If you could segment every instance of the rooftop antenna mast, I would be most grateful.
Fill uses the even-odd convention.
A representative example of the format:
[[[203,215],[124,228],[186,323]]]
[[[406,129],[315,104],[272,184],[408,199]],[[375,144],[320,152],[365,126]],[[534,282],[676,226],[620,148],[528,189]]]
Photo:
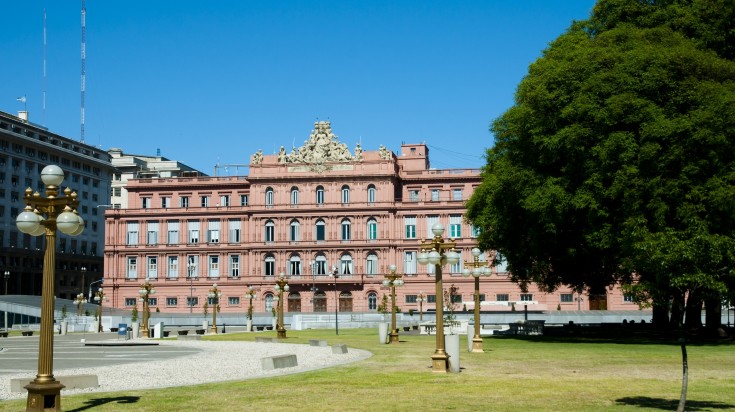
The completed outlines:
[[[86,68],[85,70],[86,62],[86,9],[85,0],[82,0],[81,19],[81,122],[80,139],[81,143],[85,142],[85,86]]]

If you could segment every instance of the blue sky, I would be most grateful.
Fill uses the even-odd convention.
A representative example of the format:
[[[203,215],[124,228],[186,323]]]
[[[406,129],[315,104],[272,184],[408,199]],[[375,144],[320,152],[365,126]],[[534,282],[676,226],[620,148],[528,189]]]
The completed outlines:
[[[254,152],[274,153],[280,146],[303,145],[316,120],[331,120],[333,131],[352,150],[359,141],[365,150],[377,150],[381,144],[398,153],[401,143],[428,143],[432,168],[482,167],[484,150],[494,144],[488,125],[513,104],[513,96],[530,63],[575,20],[588,18],[594,0],[375,1],[188,1],[86,0],[86,50],[85,143],[105,149],[118,146],[128,153],[154,155],[160,149],[162,155],[185,163],[211,175],[217,164],[246,164]],[[24,0],[4,3],[0,39],[4,56],[0,71],[0,110],[14,114],[24,106],[15,98],[26,95],[30,121],[47,126],[51,131],[78,140],[80,136],[81,1]],[[43,9],[47,13],[46,107],[43,111]]]

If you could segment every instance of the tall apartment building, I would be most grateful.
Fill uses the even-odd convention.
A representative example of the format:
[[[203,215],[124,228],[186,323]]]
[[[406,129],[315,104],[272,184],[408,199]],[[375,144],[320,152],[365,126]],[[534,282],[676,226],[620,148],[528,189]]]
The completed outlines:
[[[116,170],[111,184],[112,188],[110,203],[114,208],[126,208],[128,200],[126,185],[128,180],[132,179],[149,178],[169,178],[183,176],[205,176],[207,175],[180,162],[162,157],[158,152],[156,156],[130,154],[124,153],[122,149],[116,148],[112,148],[108,150],[112,164]]]
[[[462,276],[463,264],[472,260],[471,250],[476,246],[478,230],[463,219],[466,201],[480,183],[479,169],[430,169],[428,146],[421,144],[403,144],[398,155],[381,146],[379,150],[365,151],[358,145],[352,152],[332,133],[330,122],[317,122],[304,146],[269,156],[260,151],[251,156],[249,176],[207,177],[147,177],[127,181],[128,208],[106,210],[105,285],[112,287],[111,306],[129,309],[136,305],[140,284],[148,279],[158,292],[150,300],[150,306],[163,312],[201,312],[205,303],[211,306],[208,291],[215,282],[222,293],[221,312],[245,313],[248,304],[244,296],[249,285],[257,289],[256,312],[269,311],[274,306],[275,279],[281,272],[288,277],[287,309],[291,312],[332,312],[337,304],[340,312],[375,312],[389,289],[381,284],[392,263],[405,275],[405,285],[397,289],[397,305],[404,311],[419,310],[419,296],[425,296],[424,310],[435,308],[435,280],[433,268],[417,264],[421,239],[432,238],[430,227],[440,221],[446,229],[443,237],[454,239],[461,257],[459,264],[444,267],[444,287],[456,289],[455,309],[473,308],[474,279]],[[575,310],[583,307],[575,292],[563,289],[550,295],[532,288],[524,293],[510,280],[503,267],[493,267],[491,275],[480,280],[482,310],[512,311],[516,305],[527,306],[529,310]],[[604,306],[611,309],[632,308],[617,289],[604,297]],[[491,259],[492,250],[482,255],[482,259]]]
[[[66,175],[61,187],[68,187],[77,192],[80,203],[78,211],[86,223],[86,228],[80,235],[72,237],[58,231],[55,276],[55,293],[57,297],[70,299],[84,291],[89,294],[90,283],[102,280],[104,236],[104,209],[98,206],[109,204],[110,182],[113,170],[108,152],[50,132],[44,127],[28,122],[27,112],[21,112],[20,118],[0,111],[0,216],[2,223],[0,231],[0,274],[9,273],[7,294],[41,295],[43,254],[45,241],[43,236],[33,237],[18,230],[15,223],[16,216],[25,208],[23,198],[27,187],[44,195],[44,185],[40,178],[40,172],[46,165],[53,164],[60,166]]]

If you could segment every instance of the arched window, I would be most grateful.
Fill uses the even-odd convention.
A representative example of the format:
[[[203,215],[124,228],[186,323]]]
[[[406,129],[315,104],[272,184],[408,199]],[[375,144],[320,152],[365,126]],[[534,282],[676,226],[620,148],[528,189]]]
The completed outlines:
[[[297,255],[293,255],[289,260],[289,275],[300,276],[301,274],[301,260],[299,256]]]
[[[325,223],[322,219],[318,219],[315,225],[315,239],[318,241],[325,241],[326,231],[326,227]]]
[[[296,221],[295,219],[291,221],[290,226],[290,241],[295,242],[299,241],[300,239],[300,224],[297,219]]]
[[[368,240],[375,240],[377,239],[377,235],[378,229],[377,220],[373,218],[369,218],[367,222],[367,236]]]
[[[324,204],[324,188],[321,186],[317,186],[316,191],[316,203],[317,205],[321,205]]]
[[[366,274],[369,275],[377,275],[378,273],[378,258],[376,254],[374,253],[369,253],[366,260]]]
[[[341,223],[341,240],[350,240],[351,238],[351,223],[349,219],[343,219]]]
[[[272,220],[268,220],[265,224],[265,242],[274,242],[275,240],[275,225],[273,221]]]
[[[350,189],[348,185],[343,185],[341,191],[341,200],[343,204],[348,204],[350,201]]]
[[[368,203],[371,204],[375,203],[376,199],[376,189],[374,185],[370,184],[368,187],[367,191]]]
[[[369,292],[367,296],[368,300],[368,310],[372,311],[376,311],[377,309],[377,293],[373,292]]]
[[[268,187],[265,192],[265,202],[266,206],[273,206],[274,204],[274,192],[272,188]]]
[[[322,254],[320,254],[316,256],[315,261],[315,270],[314,274],[317,275],[326,275],[327,273],[327,261],[326,257]]]
[[[340,274],[344,275],[348,275],[354,273],[352,257],[348,254],[344,254],[340,259],[340,266],[339,270]]]
[[[265,307],[265,311],[268,312],[272,312],[272,311],[274,307],[274,295],[271,293],[266,293],[264,297]]]
[[[299,201],[299,189],[295,186],[291,188],[291,205],[294,206],[298,205]]]
[[[299,293],[297,292],[292,292],[288,294],[287,307],[287,311],[290,312],[301,312],[301,297]]]
[[[274,276],[275,274],[275,260],[274,256],[270,255],[267,255],[264,259],[264,276]]]

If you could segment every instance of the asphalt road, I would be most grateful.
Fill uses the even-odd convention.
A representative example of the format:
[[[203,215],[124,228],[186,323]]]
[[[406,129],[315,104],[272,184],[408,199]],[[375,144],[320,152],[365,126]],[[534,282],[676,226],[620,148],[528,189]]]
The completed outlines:
[[[200,352],[200,350],[194,348],[150,345],[132,346],[116,345],[126,343],[147,343],[152,341],[144,340],[126,340],[115,333],[77,333],[65,335],[54,335],[54,370],[84,367],[96,367],[137,362],[143,360],[157,360],[168,359],[185,356]],[[0,377],[9,374],[29,371],[36,372],[38,367],[38,357],[39,337],[37,331],[30,337],[18,337],[0,338]],[[116,346],[85,346],[82,339],[89,343],[110,343]]]

